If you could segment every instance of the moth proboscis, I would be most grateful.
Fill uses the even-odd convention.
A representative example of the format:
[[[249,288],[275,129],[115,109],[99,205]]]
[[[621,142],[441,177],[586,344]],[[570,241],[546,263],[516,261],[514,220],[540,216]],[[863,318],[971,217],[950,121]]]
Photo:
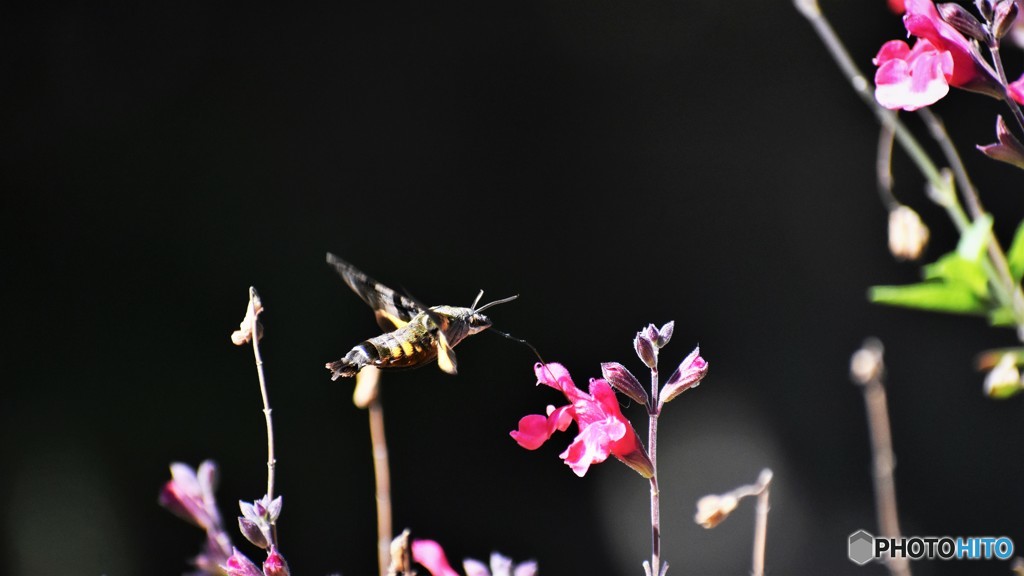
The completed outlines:
[[[341,359],[326,364],[326,368],[332,372],[332,379],[355,376],[364,366],[371,365],[384,369],[393,368],[416,368],[424,365],[436,358],[440,368],[450,374],[457,374],[457,363],[453,348],[467,337],[490,328],[492,323],[482,312],[490,307],[517,299],[516,295],[477,306],[483,294],[481,289],[470,308],[443,305],[428,307],[376,281],[349,263],[328,252],[327,261],[357,295],[373,309],[379,326],[385,333],[357,344]]]

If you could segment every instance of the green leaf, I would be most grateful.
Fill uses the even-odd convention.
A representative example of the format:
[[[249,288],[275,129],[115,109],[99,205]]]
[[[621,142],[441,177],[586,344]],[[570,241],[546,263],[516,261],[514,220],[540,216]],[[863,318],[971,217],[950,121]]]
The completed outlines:
[[[1015,282],[1020,283],[1024,275],[1024,221],[1022,221],[1018,227],[1007,254],[1011,273]]]
[[[990,325],[998,327],[1016,327],[1016,318],[1012,308],[1005,306],[1001,306],[989,311],[989,321]]]
[[[988,214],[984,214],[973,222],[969,228],[963,232],[957,246],[957,254],[967,260],[974,261],[978,261],[984,252],[991,237],[991,231],[993,223],[993,217]]]
[[[966,286],[962,284],[949,284],[941,282],[925,282],[916,284],[897,286],[874,286],[869,289],[869,300],[876,303],[933,311],[963,314],[984,314],[986,310],[985,304]]]
[[[966,259],[956,252],[941,256],[936,262],[924,266],[923,271],[926,280],[941,280],[947,284],[965,287],[980,299],[988,299],[988,284],[986,275],[980,261]]]

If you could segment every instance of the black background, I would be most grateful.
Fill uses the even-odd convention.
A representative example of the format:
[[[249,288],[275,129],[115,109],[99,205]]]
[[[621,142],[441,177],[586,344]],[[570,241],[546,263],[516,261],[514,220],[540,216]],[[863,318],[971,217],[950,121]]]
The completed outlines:
[[[527,339],[584,385],[603,361],[618,360],[641,374],[630,339],[647,322],[677,321],[674,341],[662,354],[667,371],[699,343],[712,371],[703,385],[667,407],[660,430],[664,552],[674,574],[741,574],[749,571],[752,505],[709,532],[691,522],[697,497],[753,481],[764,466],[776,471],[766,564],[772,574],[884,573],[879,565],[856,569],[846,558],[846,535],[875,526],[863,401],[847,377],[848,357],[869,334],[886,342],[902,529],[918,535],[1009,535],[1024,547],[1019,483],[1024,472],[1021,400],[986,400],[971,360],[983,348],[1013,344],[1013,334],[986,328],[984,321],[873,307],[863,297],[868,285],[913,282],[918,269],[890,258],[873,172],[877,127],[790,2],[568,2],[322,3],[299,6],[100,3],[4,8],[0,23],[4,302],[0,570],[7,574],[180,574],[202,535],[156,506],[169,461],[217,460],[222,469],[220,504],[227,518],[266,489],[264,424],[251,352],[227,341],[244,312],[247,286],[256,285],[265,300],[263,353],[278,436],[281,547],[295,574],[375,574],[375,521],[366,415],[351,404],[351,382],[332,383],[322,365],[377,332],[372,315],[323,262],[332,250],[378,279],[432,304],[468,305],[481,287],[490,299],[517,293],[520,300],[488,311],[498,328]],[[613,460],[578,478],[556,457],[573,436],[562,434],[536,453],[520,449],[507,435],[521,417],[562,401],[552,390],[535,388],[530,351],[490,333],[460,344],[457,378],[429,369],[384,375],[383,390],[392,459],[396,525],[442,542],[453,559],[500,552],[539,561],[543,574],[637,574],[649,551],[647,483]],[[1020,173],[982,159],[972,145],[991,141],[997,103],[956,91],[938,105],[997,220],[997,233],[1007,239],[1021,215]],[[856,59],[865,69],[882,41],[905,34],[881,1],[826,4]],[[896,154],[897,195],[933,224],[929,259],[952,249],[956,237],[904,155]],[[915,564],[915,574],[1008,573],[1005,562]],[[1009,48],[1007,67],[1016,78],[1021,58]],[[625,413],[641,424],[642,409],[627,404]]]

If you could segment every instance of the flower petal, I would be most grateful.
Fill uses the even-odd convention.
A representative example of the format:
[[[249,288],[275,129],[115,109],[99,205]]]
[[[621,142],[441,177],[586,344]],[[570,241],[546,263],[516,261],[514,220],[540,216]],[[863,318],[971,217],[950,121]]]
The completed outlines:
[[[430,540],[414,540],[412,544],[412,553],[414,561],[422,565],[430,572],[432,576],[458,576],[457,572],[452,568],[448,562],[442,547],[437,542]]]

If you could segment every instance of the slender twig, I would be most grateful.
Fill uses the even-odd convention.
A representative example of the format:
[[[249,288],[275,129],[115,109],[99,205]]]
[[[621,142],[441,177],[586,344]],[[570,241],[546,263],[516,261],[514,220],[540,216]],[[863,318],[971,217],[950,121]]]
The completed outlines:
[[[770,509],[769,498],[770,484],[772,477],[772,470],[766,469],[761,472],[758,482],[761,489],[758,495],[755,523],[755,531],[753,551],[752,576],[763,576],[764,572],[768,514]]]
[[[657,471],[657,428],[660,409],[657,402],[653,402],[654,408],[649,410],[649,416],[648,453],[652,466],[653,473],[650,479],[652,549],[651,572],[652,576],[662,576],[667,568],[667,564],[664,568],[660,568],[660,546],[661,542],[660,527],[660,495]],[[659,389],[657,359],[657,354],[654,355],[655,365],[650,368],[651,374],[651,394],[650,398],[655,399],[659,398]]]
[[[893,450],[885,389],[882,381],[884,370],[882,343],[875,339],[869,339],[855,355],[851,363],[851,374],[854,382],[860,386],[864,395],[873,460],[872,465],[877,521],[882,536],[894,539],[900,538],[894,478],[895,458]],[[910,576],[911,572],[906,558],[889,556],[885,563],[892,576]]]
[[[267,501],[273,500],[274,494],[276,466],[275,447],[272,417],[272,410],[270,406],[262,359],[259,348],[258,330],[255,325],[257,319],[253,318],[254,324],[252,341],[254,355],[260,387],[267,430],[268,457],[267,466],[268,471],[267,486]],[[259,297],[254,287],[250,287],[249,291],[250,301],[250,306],[254,308],[258,305]]]
[[[893,194],[892,156],[894,144],[894,131],[891,125],[882,124],[879,137],[876,160],[876,171],[878,191],[882,202],[886,209],[890,212],[898,208],[900,204]]]
[[[379,397],[379,388],[380,370],[372,366],[367,366],[358,373],[354,401],[357,406],[367,408],[369,413],[370,435],[374,468],[377,517],[378,553],[379,573],[383,576],[387,576],[391,560],[391,551],[393,530],[392,519],[390,469],[382,403]]]

